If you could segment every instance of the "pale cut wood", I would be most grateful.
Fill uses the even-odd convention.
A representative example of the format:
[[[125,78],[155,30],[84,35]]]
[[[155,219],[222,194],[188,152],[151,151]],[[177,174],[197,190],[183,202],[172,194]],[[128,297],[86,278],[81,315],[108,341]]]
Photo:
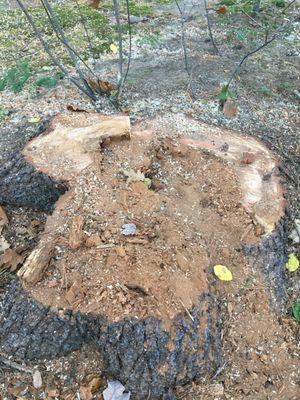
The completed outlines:
[[[69,240],[69,245],[71,249],[76,250],[81,247],[82,243],[83,243],[84,235],[83,230],[84,220],[82,216],[75,216],[72,225]]]
[[[19,271],[17,276],[27,283],[31,284],[35,284],[41,280],[48,265],[51,259],[54,255],[54,247],[55,243],[52,241],[45,243],[41,242],[38,246],[29,256],[25,262],[23,266]]]

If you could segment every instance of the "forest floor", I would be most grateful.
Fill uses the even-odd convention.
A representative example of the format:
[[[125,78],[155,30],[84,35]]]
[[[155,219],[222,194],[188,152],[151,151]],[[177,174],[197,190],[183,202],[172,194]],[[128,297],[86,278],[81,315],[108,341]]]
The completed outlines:
[[[294,228],[295,220],[300,218],[299,178],[300,174],[299,107],[299,22],[295,22],[287,34],[281,36],[271,44],[248,59],[231,88],[238,114],[232,118],[226,118],[219,106],[218,96],[234,68],[244,55],[263,41],[262,29],[242,13],[230,12],[222,16],[211,11],[214,37],[221,54],[216,55],[209,39],[203,5],[194,8],[191,1],[181,2],[187,5],[185,12],[190,15],[185,24],[186,38],[190,69],[190,77],[186,73],[181,42],[181,20],[176,5],[169,1],[135,2],[134,14],[146,19],[133,25],[132,61],[123,101],[123,108],[129,115],[133,126],[162,115],[168,131],[179,127],[184,131],[189,120],[202,122],[234,130],[242,134],[249,134],[262,141],[275,153],[281,163],[280,171],[283,177],[289,209],[289,234]],[[297,345],[297,332],[299,325],[291,318],[291,305],[299,295],[299,277],[297,273],[290,283],[286,313],[280,316],[271,315],[265,320],[264,288],[257,288],[254,281],[245,281],[239,293],[230,306],[231,317],[224,331],[226,338],[223,354],[225,363],[217,375],[178,390],[177,399],[211,400],[212,399],[295,400],[299,398],[299,349]],[[21,91],[15,94],[9,87],[1,92],[0,115],[1,130],[0,141],[0,163],[19,141],[25,142],[40,124],[70,106],[92,111],[92,105],[51,64],[32,35],[22,16],[15,10],[7,10],[14,2],[0,1],[0,22],[4,27],[0,34],[0,67],[3,74],[20,62],[28,61],[30,75]],[[87,386],[93,377],[103,375],[99,354],[87,347],[79,352],[38,365],[44,380],[44,392],[34,389],[30,374],[16,371],[0,362],[0,399],[29,399],[46,398],[75,399],[79,389]],[[117,69],[116,57],[110,50],[110,44],[116,42],[112,25],[113,15],[106,2],[99,12],[87,11],[87,20],[96,27],[97,39],[95,69],[102,79],[113,80]],[[7,241],[15,248],[32,249],[47,218],[44,213],[16,208],[6,207],[10,222],[3,232]],[[80,24],[74,24],[76,10],[61,3],[59,13],[69,36],[84,56],[88,50],[84,42]],[[290,238],[287,242],[287,252],[299,254],[299,246]],[[40,78],[52,78],[53,87],[44,87]],[[42,11],[34,8],[36,17],[43,27]],[[1,285],[1,293],[5,293],[5,281],[14,278],[6,275]],[[257,335],[250,332],[249,327],[257,327]],[[63,57],[64,51],[58,47],[58,54]],[[36,118],[39,122],[30,122],[30,118]],[[55,39],[48,32],[50,41]],[[102,398],[97,392],[95,398]],[[87,56],[88,62],[94,62]]]

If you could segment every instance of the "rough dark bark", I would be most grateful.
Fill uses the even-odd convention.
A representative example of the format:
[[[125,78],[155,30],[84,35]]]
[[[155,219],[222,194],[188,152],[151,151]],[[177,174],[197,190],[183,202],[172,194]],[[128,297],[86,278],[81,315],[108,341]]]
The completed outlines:
[[[193,320],[184,313],[178,316],[170,332],[165,331],[158,320],[151,318],[140,320],[133,318],[126,318],[116,323],[112,322],[101,316],[90,316],[79,314],[55,312],[31,299],[16,281],[7,290],[0,309],[0,335],[1,351],[8,355],[14,355],[17,359],[38,360],[58,357],[80,348],[83,343],[95,342],[103,356],[107,375],[120,380],[133,394],[136,399],[145,399],[150,393],[150,398],[159,398],[168,388],[188,383],[197,377],[209,374],[213,374],[220,364],[222,312],[218,303],[210,294],[202,294],[199,299],[199,306],[194,308],[191,313]]]
[[[22,155],[23,148],[26,142],[42,133],[47,127],[48,123],[43,123],[28,130],[28,124],[25,123],[13,133],[7,134],[1,136],[11,138],[12,143],[0,143],[0,147],[6,147],[9,151],[1,150],[0,159],[0,205],[9,205],[21,207],[29,207],[35,209],[51,212],[54,204],[58,199],[66,190],[66,185],[62,182],[56,182],[46,175],[37,171],[34,167],[26,162]]]
[[[169,388],[187,383],[201,376],[212,376],[221,364],[221,335],[223,322],[226,317],[226,311],[216,294],[201,294],[199,298],[199,305],[190,312],[193,320],[185,313],[178,315],[169,332],[165,331],[159,321],[153,318],[142,320],[127,317],[118,322],[112,322],[102,316],[55,312],[31,299],[15,282],[7,291],[0,310],[0,335],[1,351],[20,359],[35,360],[58,357],[80,348],[83,343],[95,343],[101,352],[105,363],[107,376],[120,380],[133,394],[135,399],[146,399],[150,393],[150,399],[159,398]],[[244,249],[255,267],[264,274],[270,295],[270,301],[274,309],[279,311],[285,304],[285,287],[287,280],[284,267],[285,257],[285,224],[281,223],[273,234],[263,240],[260,246]],[[211,285],[211,293],[215,293],[214,287]]]

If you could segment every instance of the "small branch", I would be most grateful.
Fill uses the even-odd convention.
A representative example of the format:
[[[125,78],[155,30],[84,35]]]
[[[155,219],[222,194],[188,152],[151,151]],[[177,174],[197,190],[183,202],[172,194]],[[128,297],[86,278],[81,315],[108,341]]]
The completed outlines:
[[[119,94],[122,83],[123,73],[123,47],[122,32],[122,28],[120,20],[119,0],[113,0],[115,17],[117,30],[118,34],[118,50],[119,54],[118,65],[118,70],[117,85],[118,93],[117,97],[119,97]]]
[[[94,64],[96,64],[95,53],[93,49],[92,43],[88,30],[86,22],[86,20],[83,15],[80,8],[78,1],[79,0],[74,0],[76,4],[78,11],[80,15],[82,25],[84,29],[86,38],[87,40],[90,51],[91,54],[93,58]]]
[[[190,78],[190,66],[188,56],[186,41],[185,28],[185,20],[184,11],[180,6],[178,2],[178,0],[174,0],[176,4],[181,17],[181,40],[184,54],[184,58],[185,68]]]
[[[132,50],[132,34],[130,18],[130,9],[129,0],[126,0],[127,20],[128,24],[129,42],[129,53],[128,58],[126,71],[119,88],[117,96],[117,100],[119,101],[120,97],[121,97],[124,86],[126,82],[130,67],[131,62]]]
[[[68,41],[58,21],[54,12],[53,11],[52,7],[48,1],[49,0],[41,0],[41,2],[56,33],[59,40],[64,44],[69,55],[74,64],[77,73],[86,89],[90,94],[90,96],[95,97],[96,100],[96,98],[93,91],[86,81],[83,73],[81,69],[78,64],[78,62],[76,58],[76,55],[80,60],[80,58],[77,53],[75,56],[75,53],[68,43]]]
[[[263,44],[259,46],[255,49],[246,54],[239,63],[236,67],[231,76],[226,86],[227,88],[228,89],[233,80],[239,71],[243,64],[246,60],[247,58],[256,53],[274,41],[276,37],[275,33],[270,40],[266,36],[266,38]]]
[[[56,65],[69,80],[81,91],[89,97],[92,101],[96,101],[96,97],[79,84],[76,79],[74,79],[52,53],[48,45],[44,40],[40,32],[36,26],[35,23],[30,15],[22,1],[23,0],[16,0],[19,6],[25,15],[35,34],[35,35],[40,42],[42,46],[46,52],[49,56],[54,65]]]
[[[209,13],[207,5],[207,0],[204,0],[205,10],[206,15],[207,23],[210,39],[213,45],[215,53],[218,54],[220,54],[213,37],[212,31],[211,24],[209,16]]]

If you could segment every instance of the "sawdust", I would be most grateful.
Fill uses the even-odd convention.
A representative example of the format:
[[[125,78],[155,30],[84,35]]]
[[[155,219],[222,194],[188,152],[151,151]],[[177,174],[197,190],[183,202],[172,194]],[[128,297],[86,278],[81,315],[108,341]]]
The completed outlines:
[[[256,243],[255,229],[252,218],[241,205],[241,191],[238,178],[230,165],[221,159],[170,139],[151,139],[143,134],[122,142],[102,144],[101,157],[80,176],[68,183],[73,190],[61,198],[55,211],[46,224],[45,234],[48,239],[56,241],[56,255],[41,282],[27,288],[32,296],[42,303],[57,309],[70,309],[86,314],[104,315],[115,322],[127,316],[145,317],[153,316],[163,321],[167,327],[177,314],[188,310],[198,303],[200,294],[208,291],[209,281],[213,279],[212,267],[216,262],[229,265],[237,282],[242,279],[248,267],[241,250],[243,243]],[[79,244],[70,247],[70,235],[74,241],[72,229],[73,223],[79,217],[84,221],[82,231],[78,233]],[[131,181],[124,171],[132,170],[151,181],[151,188],[142,181]],[[127,236],[122,233],[122,226],[129,222],[136,226],[136,234]]]

